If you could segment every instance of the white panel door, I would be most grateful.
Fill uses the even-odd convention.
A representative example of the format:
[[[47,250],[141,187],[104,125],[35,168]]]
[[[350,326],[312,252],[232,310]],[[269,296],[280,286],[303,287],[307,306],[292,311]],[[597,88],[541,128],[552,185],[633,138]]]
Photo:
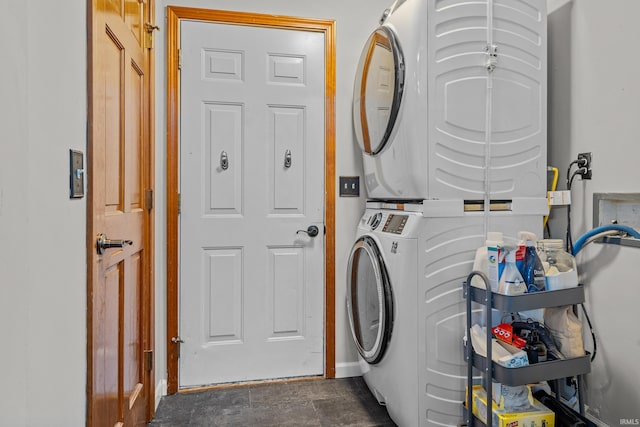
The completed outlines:
[[[324,365],[324,123],[324,33],[189,21],[181,23],[180,222],[180,336],[184,342],[181,347],[179,382],[181,387],[240,381],[323,374]],[[314,238],[303,231],[315,225],[320,233]]]

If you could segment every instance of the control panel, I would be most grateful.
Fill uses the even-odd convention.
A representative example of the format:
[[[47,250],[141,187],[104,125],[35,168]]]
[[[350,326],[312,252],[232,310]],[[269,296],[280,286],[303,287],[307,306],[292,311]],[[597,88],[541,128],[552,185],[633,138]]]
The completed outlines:
[[[400,235],[403,231],[408,219],[408,215],[389,214],[386,221],[382,231],[394,234]]]

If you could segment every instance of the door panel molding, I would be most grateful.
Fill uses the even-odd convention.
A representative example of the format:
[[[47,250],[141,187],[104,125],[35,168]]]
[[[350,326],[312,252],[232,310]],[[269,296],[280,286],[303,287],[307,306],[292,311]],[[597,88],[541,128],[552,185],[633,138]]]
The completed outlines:
[[[325,245],[325,378],[335,378],[335,21],[217,10],[184,7],[168,6],[166,10],[167,22],[167,198],[167,333],[166,339],[168,378],[168,393],[172,394],[178,392],[179,320],[178,260],[179,244],[179,103],[179,28],[180,20],[186,19],[217,23],[298,30],[323,33],[325,41],[325,206],[324,220],[326,228]]]

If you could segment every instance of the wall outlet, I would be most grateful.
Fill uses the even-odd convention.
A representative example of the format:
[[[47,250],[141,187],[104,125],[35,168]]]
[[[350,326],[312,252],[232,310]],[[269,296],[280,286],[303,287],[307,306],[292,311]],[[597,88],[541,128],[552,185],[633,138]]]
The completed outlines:
[[[578,161],[578,166],[586,168],[586,172],[581,174],[583,180],[590,180],[592,177],[591,163],[592,159],[592,153],[579,153],[577,157]]]

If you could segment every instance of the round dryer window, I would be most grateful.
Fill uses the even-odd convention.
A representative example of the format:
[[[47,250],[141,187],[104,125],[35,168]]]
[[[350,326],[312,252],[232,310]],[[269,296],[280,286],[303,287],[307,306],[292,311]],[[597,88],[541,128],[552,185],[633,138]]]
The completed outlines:
[[[391,336],[393,320],[393,306],[392,291],[386,267],[377,244],[371,237],[363,236],[357,240],[352,249],[348,265],[348,278],[347,305],[350,324],[354,341],[360,355],[370,364],[378,363],[383,357]]]
[[[403,92],[404,78],[404,62],[402,53],[394,32],[390,29],[384,26],[377,29],[369,38],[365,45],[359,61],[354,87],[353,116],[356,136],[361,149],[365,152],[374,156],[381,152],[390,138],[397,118]]]

